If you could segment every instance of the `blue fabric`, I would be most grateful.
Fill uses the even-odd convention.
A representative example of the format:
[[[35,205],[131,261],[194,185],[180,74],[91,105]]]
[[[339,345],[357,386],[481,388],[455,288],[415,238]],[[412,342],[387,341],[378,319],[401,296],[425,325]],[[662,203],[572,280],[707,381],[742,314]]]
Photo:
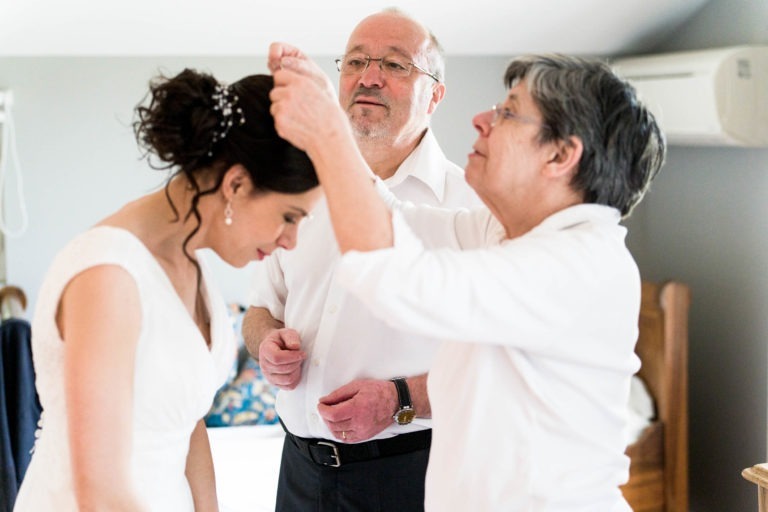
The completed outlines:
[[[2,511],[11,512],[19,488],[31,459],[31,451],[34,444],[36,427],[41,413],[41,408],[35,387],[35,378],[31,348],[31,330],[29,322],[22,319],[7,319],[0,324],[0,338],[2,361],[0,367],[2,382],[0,394],[0,436],[2,459],[0,493]]]
[[[20,484],[17,480],[7,411],[5,406],[6,400],[6,396],[5,385],[0,386],[0,401],[2,405],[0,408],[0,456],[2,463],[0,470],[0,511],[5,512],[11,512],[17,493]],[[5,382],[4,364],[0,364],[0,382]]]
[[[257,362],[250,356],[245,347],[241,332],[242,320],[244,313],[244,308],[235,306],[233,310],[233,327],[238,343],[238,356],[227,381],[219,390],[214,399],[211,409],[205,418],[206,426],[211,427],[274,424],[279,421],[275,409],[276,394],[278,389],[270,384],[264,377]]]

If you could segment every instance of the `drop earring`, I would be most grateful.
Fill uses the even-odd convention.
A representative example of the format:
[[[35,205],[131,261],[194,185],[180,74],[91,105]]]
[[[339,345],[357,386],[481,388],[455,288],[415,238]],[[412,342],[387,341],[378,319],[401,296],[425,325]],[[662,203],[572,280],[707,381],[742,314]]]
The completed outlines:
[[[224,221],[227,226],[228,226],[232,225],[233,221],[232,216],[233,216],[233,212],[231,200],[227,202],[224,212],[225,219]]]

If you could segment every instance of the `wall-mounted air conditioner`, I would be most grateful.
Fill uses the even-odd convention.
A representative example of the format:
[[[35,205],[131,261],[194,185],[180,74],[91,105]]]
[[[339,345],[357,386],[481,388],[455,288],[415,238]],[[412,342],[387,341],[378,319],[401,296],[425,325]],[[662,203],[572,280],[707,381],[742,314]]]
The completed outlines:
[[[618,59],[612,63],[617,72],[635,86],[640,97],[656,116],[671,145],[695,145],[768,147],[768,46],[741,46],[728,48],[653,55]]]

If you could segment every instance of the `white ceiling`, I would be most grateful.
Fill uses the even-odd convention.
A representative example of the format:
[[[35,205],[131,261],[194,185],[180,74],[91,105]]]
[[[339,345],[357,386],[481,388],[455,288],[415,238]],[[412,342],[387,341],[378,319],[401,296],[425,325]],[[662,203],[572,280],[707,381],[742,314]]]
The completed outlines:
[[[395,5],[426,23],[440,39],[447,53],[454,55],[510,55],[533,52],[558,52],[587,55],[617,55],[647,50],[700,8],[707,0],[447,0],[388,1],[370,0],[133,0],[129,2],[104,0],[0,0],[0,56],[47,55],[264,55],[270,41],[279,40],[290,42],[314,55],[337,55],[343,50],[349,32],[360,19],[382,8]]]

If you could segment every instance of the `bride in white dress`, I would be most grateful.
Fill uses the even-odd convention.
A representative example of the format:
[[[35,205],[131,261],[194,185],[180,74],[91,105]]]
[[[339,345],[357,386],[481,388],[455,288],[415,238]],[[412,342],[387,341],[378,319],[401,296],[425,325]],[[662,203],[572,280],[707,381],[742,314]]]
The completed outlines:
[[[218,509],[209,444],[203,418],[234,357],[232,327],[199,249],[210,248],[231,265],[240,267],[279,248],[294,248],[298,223],[311,209],[321,193],[314,170],[307,156],[277,136],[270,110],[271,76],[248,76],[228,87],[220,85],[212,76],[186,69],[173,78],[160,77],[151,84],[148,104],[137,107],[136,138],[153,159],[153,167],[174,171],[165,188],[135,200],[74,239],[56,257],[43,284],[33,320],[33,354],[43,415],[33,457],[18,495],[14,511],[205,511]]]

